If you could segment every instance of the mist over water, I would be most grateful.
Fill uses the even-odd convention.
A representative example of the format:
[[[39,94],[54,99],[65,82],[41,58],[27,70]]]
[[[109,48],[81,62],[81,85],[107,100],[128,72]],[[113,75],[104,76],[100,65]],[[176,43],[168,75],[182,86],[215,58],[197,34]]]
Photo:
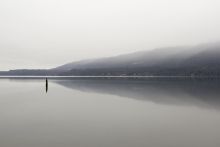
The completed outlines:
[[[220,130],[219,126],[220,122],[220,79],[211,79],[159,78],[64,78],[49,78],[48,83],[49,91],[45,94],[45,78],[2,78],[0,81],[0,122],[0,146],[5,147],[32,147],[36,146],[45,147],[58,147],[62,146],[69,147],[75,146],[80,147],[95,147],[99,146],[110,147],[141,147],[145,146],[152,147],[159,146],[168,147],[173,146],[184,147],[188,146],[199,147],[218,147],[220,144]]]

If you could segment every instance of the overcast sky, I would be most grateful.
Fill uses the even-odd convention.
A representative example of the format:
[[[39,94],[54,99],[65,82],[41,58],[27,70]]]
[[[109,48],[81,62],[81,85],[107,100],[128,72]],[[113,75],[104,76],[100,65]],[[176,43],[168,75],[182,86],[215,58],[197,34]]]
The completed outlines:
[[[219,41],[220,35],[220,0],[0,0],[0,70],[5,70],[19,68],[49,68],[69,62],[83,59],[103,57],[132,52],[140,50],[147,50],[160,47],[187,45]]]

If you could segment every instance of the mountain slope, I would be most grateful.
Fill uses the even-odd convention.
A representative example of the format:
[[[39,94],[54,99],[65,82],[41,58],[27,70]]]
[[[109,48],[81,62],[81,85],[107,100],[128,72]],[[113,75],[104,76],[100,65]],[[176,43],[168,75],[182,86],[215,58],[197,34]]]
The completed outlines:
[[[13,70],[6,72],[0,72],[0,75],[23,75],[42,76],[51,75],[60,76],[58,75],[67,76],[119,76],[123,75],[128,76],[134,75],[145,76],[149,76],[153,75],[158,76],[220,76],[220,43],[215,43],[211,44],[205,44],[196,46],[172,47],[155,49],[150,51],[144,51],[138,52],[112,57],[96,59],[87,60],[69,63],[52,69],[46,70]]]
[[[163,75],[170,76],[179,75],[183,76],[200,75],[220,75],[220,43],[216,43],[214,44],[210,44],[202,45],[191,47],[178,47],[155,49],[156,50],[138,52],[130,54],[122,55],[114,57],[105,58],[93,60],[87,60],[79,62],[70,63],[56,68],[53,70],[62,71],[61,75],[123,75]]]

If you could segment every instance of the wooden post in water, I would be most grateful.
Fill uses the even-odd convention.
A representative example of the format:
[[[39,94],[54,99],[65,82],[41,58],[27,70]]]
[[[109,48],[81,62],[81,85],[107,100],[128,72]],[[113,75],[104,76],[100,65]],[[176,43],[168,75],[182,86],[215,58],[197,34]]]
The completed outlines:
[[[46,77],[46,94],[48,90],[48,79]]]

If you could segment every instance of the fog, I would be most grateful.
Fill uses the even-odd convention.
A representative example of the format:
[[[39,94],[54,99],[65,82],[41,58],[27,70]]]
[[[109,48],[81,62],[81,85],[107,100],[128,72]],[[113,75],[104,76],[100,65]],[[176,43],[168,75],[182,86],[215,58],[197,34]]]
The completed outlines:
[[[215,42],[219,40],[220,32],[219,28],[220,22],[220,1],[216,0],[110,0],[82,0],[78,1],[70,0],[40,0],[36,1],[32,0],[0,0],[0,70],[6,70],[18,68],[49,68],[73,61],[85,59],[112,56],[120,54],[133,52],[141,50],[150,50],[155,48],[171,46],[193,45],[210,42]]]

